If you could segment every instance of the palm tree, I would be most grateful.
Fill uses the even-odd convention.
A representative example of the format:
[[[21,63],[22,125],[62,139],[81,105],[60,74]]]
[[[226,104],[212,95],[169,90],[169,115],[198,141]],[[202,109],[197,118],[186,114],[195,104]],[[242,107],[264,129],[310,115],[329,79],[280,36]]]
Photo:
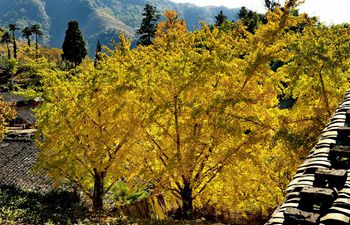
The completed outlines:
[[[41,30],[41,28],[39,24],[35,24],[33,25],[32,25],[30,29],[31,29],[32,34],[35,34],[36,48],[36,52],[38,49],[38,36],[42,36],[43,34]]]
[[[2,44],[6,44],[8,53],[8,59],[12,58],[11,57],[11,52],[9,46],[9,45],[12,41],[12,39],[10,34],[7,30],[6,33],[5,31],[1,37],[1,42]]]
[[[28,46],[31,47],[31,43],[30,38],[32,34],[32,29],[29,27],[25,27],[22,31],[23,38],[24,36],[27,40]]]
[[[17,59],[17,46],[16,42],[15,31],[19,29],[18,28],[16,24],[9,24],[9,30],[12,31],[13,45],[14,58]]]

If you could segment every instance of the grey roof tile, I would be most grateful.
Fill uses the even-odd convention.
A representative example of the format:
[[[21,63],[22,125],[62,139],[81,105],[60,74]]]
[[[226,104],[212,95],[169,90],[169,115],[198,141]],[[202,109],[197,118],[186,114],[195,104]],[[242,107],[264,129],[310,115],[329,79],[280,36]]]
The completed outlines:
[[[53,189],[52,183],[51,183],[49,178],[44,174],[37,174],[32,171],[33,166],[35,165],[38,149],[34,145],[33,141],[11,141],[9,142],[3,142],[0,146],[0,185],[14,185],[24,189],[28,189],[36,191],[45,192]]]
[[[35,124],[36,121],[35,114],[32,110],[28,109],[26,110],[17,110],[17,117],[21,118],[22,119],[31,124]]]

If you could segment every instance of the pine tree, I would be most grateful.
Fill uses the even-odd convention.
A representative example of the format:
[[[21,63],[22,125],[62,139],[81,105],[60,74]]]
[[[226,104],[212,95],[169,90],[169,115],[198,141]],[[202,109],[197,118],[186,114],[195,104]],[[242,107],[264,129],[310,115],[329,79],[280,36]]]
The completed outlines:
[[[38,36],[42,36],[43,34],[41,30],[41,28],[39,24],[34,24],[36,25],[32,25],[31,28],[30,27],[32,33],[35,34],[36,48],[36,52],[38,49]]]
[[[17,47],[16,40],[15,31],[19,29],[18,28],[16,24],[9,24],[9,30],[12,31],[13,45],[14,58],[17,59]]]
[[[157,12],[156,7],[153,6],[147,3],[142,14],[144,17],[141,24],[140,28],[137,32],[137,34],[141,35],[138,44],[144,45],[148,45],[152,44],[152,41],[155,35],[156,29],[156,24],[155,22],[159,19],[160,15]]]
[[[274,0],[265,0],[265,6],[267,9],[268,10],[272,11],[277,7],[275,6],[281,7],[281,5],[277,2]]]
[[[94,64],[95,68],[98,64],[98,63],[101,59],[100,52],[101,54],[102,49],[100,41],[98,40],[95,52],[95,59]]]
[[[1,43],[6,44],[8,53],[8,59],[12,58],[11,57],[11,53],[9,45],[12,41],[11,36],[11,34],[7,31],[5,32],[4,32],[1,38]]]
[[[215,17],[216,21],[215,24],[218,28],[219,27],[227,20],[227,16],[223,14],[223,11],[218,12],[220,13]]]
[[[267,23],[266,16],[253,11],[248,9],[244,7],[242,7],[239,12],[238,14],[239,20],[241,20],[244,25],[247,28],[245,29],[251,33],[254,33],[257,28],[258,28],[260,24],[265,24]]]
[[[22,36],[26,38],[27,40],[28,46],[31,47],[31,43],[30,38],[32,34],[32,31],[30,27],[25,27],[22,31]]]
[[[87,54],[86,44],[84,40],[77,21],[71,21],[68,23],[68,27],[66,31],[66,35],[63,44],[62,48],[63,50],[62,58],[63,60],[67,60],[73,63],[75,67],[80,64]]]

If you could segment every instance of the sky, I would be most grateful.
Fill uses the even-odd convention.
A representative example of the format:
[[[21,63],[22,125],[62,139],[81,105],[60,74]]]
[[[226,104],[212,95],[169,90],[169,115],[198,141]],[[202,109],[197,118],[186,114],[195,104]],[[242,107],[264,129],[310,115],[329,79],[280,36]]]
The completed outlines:
[[[334,24],[343,23],[345,22],[350,23],[350,12],[349,14],[350,6],[350,0],[305,0],[305,3],[300,6],[300,12],[306,12],[311,16],[315,16],[319,17],[321,21],[329,25]],[[219,6],[223,5],[230,8],[239,8],[243,6],[253,10],[261,13],[265,11],[264,4],[264,0],[171,0],[175,2],[190,3],[202,6],[214,5]],[[284,1],[282,0],[279,2],[283,3]]]

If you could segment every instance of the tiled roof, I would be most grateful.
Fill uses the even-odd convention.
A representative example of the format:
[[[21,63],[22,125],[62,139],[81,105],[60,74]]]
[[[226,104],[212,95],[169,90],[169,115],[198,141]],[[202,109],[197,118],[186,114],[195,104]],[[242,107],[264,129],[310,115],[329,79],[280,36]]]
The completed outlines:
[[[35,124],[36,121],[35,114],[32,110],[28,109],[24,110],[17,110],[17,117],[18,117],[31,124]]]
[[[310,225],[314,224],[329,225],[350,224],[350,179],[349,175],[350,169],[350,90],[348,90],[345,97],[332,117],[331,120],[323,131],[317,143],[311,151],[309,155],[299,168],[296,174],[286,189],[286,196],[281,206],[277,208],[266,225]]]
[[[34,145],[33,141],[11,141],[7,142],[0,143],[0,185],[14,185],[24,189],[26,189],[43,192],[47,191],[52,190],[52,186],[49,181],[46,175],[39,175],[32,172],[32,168],[35,163],[38,150]]]
[[[2,99],[7,102],[13,102],[15,103],[23,101],[27,101],[28,99],[18,95],[13,94],[9,92],[0,92],[0,99],[2,95]]]

